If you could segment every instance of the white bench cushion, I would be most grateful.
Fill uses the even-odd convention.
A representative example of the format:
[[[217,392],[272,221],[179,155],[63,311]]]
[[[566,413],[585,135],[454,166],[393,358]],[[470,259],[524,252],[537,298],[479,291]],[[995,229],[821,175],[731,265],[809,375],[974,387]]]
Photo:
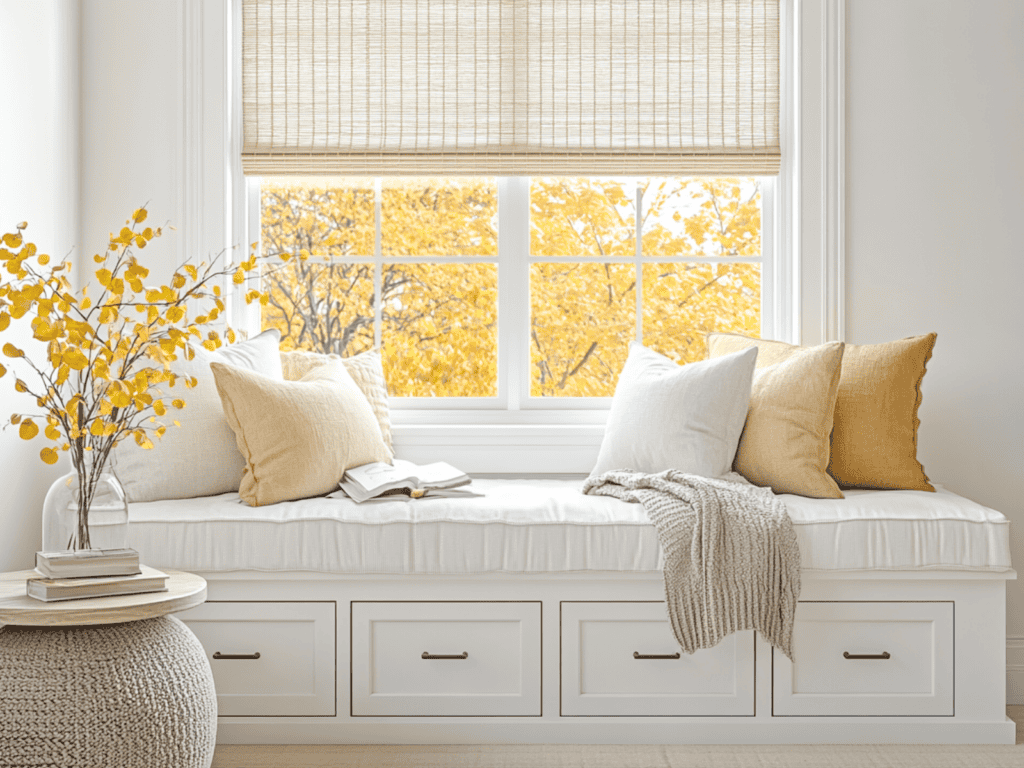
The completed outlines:
[[[241,504],[237,494],[131,504],[129,540],[147,564],[196,571],[307,571],[362,574],[454,574],[607,571],[659,572],[662,554],[654,531],[641,507],[605,497],[583,496],[580,480],[513,480],[479,479],[472,485],[483,498],[400,500],[355,504],[341,494],[253,508]],[[841,500],[784,496],[798,536],[803,567],[809,571],[918,570],[1004,571],[1010,569],[1008,520],[1001,514],[939,488],[939,492],[852,490]]]

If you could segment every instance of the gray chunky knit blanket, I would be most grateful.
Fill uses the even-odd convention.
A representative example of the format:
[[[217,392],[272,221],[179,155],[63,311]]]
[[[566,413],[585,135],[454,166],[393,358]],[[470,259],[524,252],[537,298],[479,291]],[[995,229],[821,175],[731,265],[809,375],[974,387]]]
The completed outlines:
[[[672,470],[650,475],[629,470],[615,470],[585,481],[583,493],[609,496],[642,505],[655,527],[663,551],[666,606],[672,629],[683,652],[690,653],[717,645],[728,634],[751,627],[792,660],[792,636],[795,610],[800,590],[800,555],[794,529],[783,502],[768,489],[751,485],[736,474],[715,480]]]

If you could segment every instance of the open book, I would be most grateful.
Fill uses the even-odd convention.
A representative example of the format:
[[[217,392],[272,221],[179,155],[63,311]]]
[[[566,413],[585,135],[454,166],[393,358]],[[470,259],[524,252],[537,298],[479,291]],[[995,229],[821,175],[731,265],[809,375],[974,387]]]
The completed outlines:
[[[423,465],[419,465],[395,458],[393,465],[381,462],[367,464],[347,470],[339,484],[348,496],[358,503],[386,495],[406,495],[416,499],[428,496],[474,496],[478,495],[466,490],[456,490],[461,486],[469,485],[472,478],[444,461]]]

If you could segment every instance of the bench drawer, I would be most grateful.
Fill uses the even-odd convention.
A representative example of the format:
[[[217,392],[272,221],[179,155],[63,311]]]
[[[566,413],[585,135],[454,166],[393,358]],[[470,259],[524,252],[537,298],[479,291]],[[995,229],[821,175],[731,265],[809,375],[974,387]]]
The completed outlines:
[[[953,602],[799,602],[794,630],[794,663],[773,648],[773,714],[779,716],[851,715],[872,716],[953,716],[953,658],[954,616]]]
[[[352,687],[351,711],[353,716],[540,716],[541,603],[532,602],[352,602]]]
[[[200,640],[207,652],[215,680],[219,716],[334,716],[336,712],[335,688],[336,682],[336,606],[334,602],[208,602],[193,609],[177,614]]]
[[[747,630],[728,636],[717,646],[689,655],[681,652],[673,634],[662,602],[562,602],[561,607],[561,715],[566,716],[703,716],[754,715],[754,632]]]

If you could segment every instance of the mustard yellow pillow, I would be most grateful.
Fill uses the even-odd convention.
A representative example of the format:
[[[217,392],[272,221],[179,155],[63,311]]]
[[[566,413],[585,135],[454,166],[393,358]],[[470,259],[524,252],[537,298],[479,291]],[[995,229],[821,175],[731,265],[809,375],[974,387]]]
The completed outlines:
[[[762,368],[755,373],[748,414],[733,466],[734,470],[756,485],[770,488],[777,493],[790,493],[815,498],[843,498],[843,494],[828,472],[830,441],[844,349],[843,343],[831,343],[816,347],[798,350],[787,359]]]
[[[829,473],[844,487],[896,489],[934,491],[917,456],[918,410],[922,399],[921,384],[938,335],[934,333],[887,343],[868,345],[847,345],[837,402]]]
[[[843,488],[871,488],[934,491],[917,456],[918,409],[921,401],[921,385],[937,337],[934,333],[881,344],[845,346],[834,416],[829,473]],[[780,342],[755,339],[737,334],[715,334],[708,338],[709,357],[717,357],[756,345],[758,350],[757,368],[787,359],[802,348]]]
[[[370,462],[391,460],[369,403],[340,361],[333,361],[310,371],[298,381],[277,380],[233,366],[215,363],[211,366],[227,420],[235,434],[238,446],[246,463],[239,490],[241,498],[250,506],[262,506],[288,500],[320,495],[336,490],[346,469]]]
[[[393,445],[387,387],[383,372],[380,352],[375,349],[345,358],[332,354],[324,354],[301,350],[279,352],[284,380],[298,380],[312,369],[324,365],[333,360],[340,360],[357,385],[369,401],[379,425],[384,441],[393,456]]]

